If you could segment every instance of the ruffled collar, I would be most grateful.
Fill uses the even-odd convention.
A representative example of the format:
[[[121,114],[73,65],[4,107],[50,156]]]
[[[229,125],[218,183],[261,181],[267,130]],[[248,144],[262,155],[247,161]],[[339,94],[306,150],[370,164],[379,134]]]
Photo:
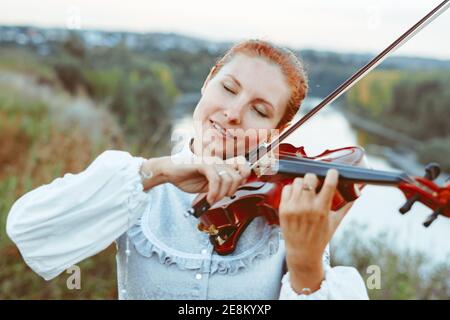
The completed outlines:
[[[180,251],[168,246],[157,238],[145,225],[145,219],[139,219],[137,223],[127,232],[137,252],[143,256],[149,258],[155,255],[160,263],[168,266],[174,264],[181,270],[198,270],[203,273],[235,274],[240,270],[244,270],[250,268],[254,264],[279,252],[281,243],[279,228],[267,225],[263,232],[262,236],[256,244],[251,248],[241,253],[234,255],[222,256],[215,254],[206,257],[200,254],[193,254]],[[284,252],[284,245],[282,249]]]

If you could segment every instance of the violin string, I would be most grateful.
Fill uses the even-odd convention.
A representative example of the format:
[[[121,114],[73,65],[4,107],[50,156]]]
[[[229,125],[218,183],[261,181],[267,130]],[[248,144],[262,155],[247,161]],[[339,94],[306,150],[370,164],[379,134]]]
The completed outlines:
[[[287,159],[282,159],[287,162],[295,164],[301,163],[314,168],[334,168],[351,173],[368,174],[379,174],[384,176],[388,178],[401,178],[401,172],[393,172],[378,170],[369,169],[342,164],[322,162],[311,160],[299,159],[301,160]]]
[[[293,164],[297,164],[301,163],[313,168],[325,169],[329,168],[333,168],[350,173],[359,174],[370,174],[372,175],[377,174],[383,177],[391,179],[395,179],[396,181],[411,182],[412,180],[406,173],[402,172],[393,172],[357,167],[349,165],[337,163],[331,163],[320,161],[316,161],[308,159],[302,159],[297,157],[287,156],[287,159],[282,159],[279,161],[284,161]],[[366,177],[361,177],[362,180]]]
[[[396,184],[400,182],[414,183],[414,179],[413,179],[403,172],[392,172],[358,167],[345,164],[337,163],[333,163],[308,159],[303,159],[296,156],[283,155],[283,157],[280,161],[289,162],[287,163],[298,165],[300,162],[312,169],[327,169],[334,168],[339,170],[340,168],[341,172],[339,173],[360,174],[364,174],[367,176],[362,176],[359,180],[368,181],[367,174],[373,175],[381,175],[378,177],[374,176],[380,180],[382,178],[389,179]],[[268,168],[264,168],[267,170],[276,171],[280,172],[279,164]],[[255,162],[252,169],[256,166],[258,162]],[[264,174],[265,170],[261,170],[261,174],[260,175]],[[388,181],[377,181],[380,182],[386,182]]]

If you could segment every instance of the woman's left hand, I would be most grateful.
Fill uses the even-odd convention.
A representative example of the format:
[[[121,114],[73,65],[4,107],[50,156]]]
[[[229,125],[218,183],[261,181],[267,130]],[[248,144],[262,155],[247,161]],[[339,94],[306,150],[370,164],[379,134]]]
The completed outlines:
[[[309,288],[312,292],[318,290],[324,277],[322,258],[326,247],[340,223],[354,203],[349,203],[337,211],[331,211],[332,202],[338,183],[338,172],[330,168],[319,193],[315,193],[319,182],[316,175],[307,173],[303,178],[296,178],[292,184],[284,187],[279,208],[280,225],[282,230],[287,252],[286,260],[290,275],[291,286],[299,294],[303,288]]]

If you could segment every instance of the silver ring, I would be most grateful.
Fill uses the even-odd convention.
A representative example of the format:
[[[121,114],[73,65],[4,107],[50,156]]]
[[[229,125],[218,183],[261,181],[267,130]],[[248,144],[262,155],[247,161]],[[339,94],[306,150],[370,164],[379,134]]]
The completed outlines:
[[[302,189],[308,191],[312,191],[313,189],[310,185],[304,184],[302,187]]]
[[[229,173],[225,170],[221,170],[223,171],[219,171],[218,174],[220,176],[227,174]]]

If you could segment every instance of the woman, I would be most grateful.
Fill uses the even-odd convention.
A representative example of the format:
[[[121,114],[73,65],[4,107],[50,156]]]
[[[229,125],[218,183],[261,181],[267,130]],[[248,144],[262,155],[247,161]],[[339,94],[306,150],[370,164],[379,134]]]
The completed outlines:
[[[119,299],[366,299],[367,295],[362,278],[353,267],[330,267],[327,246],[340,222],[350,208],[351,204],[336,212],[330,212],[331,202],[338,180],[337,171],[329,171],[320,193],[315,192],[318,181],[316,176],[309,174],[283,189],[279,211],[280,226],[269,226],[262,217],[254,219],[241,237],[235,252],[224,257],[215,253],[207,235],[198,231],[196,218],[184,215],[197,193],[206,192],[208,202],[213,203],[234,192],[250,173],[250,167],[242,159],[243,152],[270,136],[271,130],[285,128],[297,111],[307,92],[307,79],[301,63],[291,52],[263,41],[251,40],[239,44],[230,49],[211,70],[201,90],[202,95],[193,115],[196,130],[193,139],[178,153],[171,157],[145,159],[120,151],[105,151],[84,171],[76,175],[67,174],[22,196],[13,206],[7,220],[7,233],[17,245],[26,263],[36,272],[47,280],[52,279],[69,267],[109,246],[115,240],[117,245]],[[288,272],[282,270],[285,261]],[[198,161],[207,159],[216,161]]]

